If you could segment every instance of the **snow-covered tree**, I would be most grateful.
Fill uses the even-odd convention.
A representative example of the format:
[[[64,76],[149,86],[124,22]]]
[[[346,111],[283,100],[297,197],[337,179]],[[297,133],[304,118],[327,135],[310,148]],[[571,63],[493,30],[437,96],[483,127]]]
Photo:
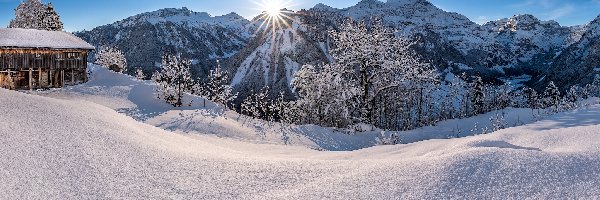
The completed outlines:
[[[590,94],[591,95],[596,97],[600,97],[600,74],[596,74],[592,83],[588,86],[588,90]]]
[[[53,5],[49,2],[42,18],[41,23],[38,28],[41,29],[51,31],[62,31],[64,28],[63,22],[60,19],[60,17],[54,9]]]
[[[261,91],[257,93],[253,91],[250,91],[250,95],[247,96],[242,103],[241,106],[240,112],[245,115],[255,118],[264,119],[268,119],[271,114],[269,108],[268,93],[269,95],[269,88],[265,86]]]
[[[539,108],[539,102],[538,97],[539,99],[537,92],[532,88],[527,87],[523,88],[523,93],[526,97],[527,101],[527,106],[532,109],[536,109]]]
[[[227,107],[229,102],[237,98],[237,94],[233,94],[233,88],[228,83],[229,78],[228,77],[228,73],[224,70],[222,68],[219,61],[217,61],[217,67],[211,71],[208,77],[208,81],[205,85],[203,92],[206,97],[215,102],[223,105]]]
[[[96,57],[95,64],[108,68],[116,72],[120,72],[122,73],[126,71],[127,67],[127,61],[123,53],[123,52],[116,48],[110,47],[103,47],[96,53]]]
[[[419,61],[414,52],[409,49],[414,43],[406,39],[397,38],[392,31],[385,29],[382,24],[377,22],[369,29],[365,23],[361,22],[357,24],[351,22],[347,22],[341,26],[341,30],[332,32],[332,38],[336,46],[331,52],[334,58],[334,63],[328,67],[334,68],[337,73],[345,79],[347,85],[359,91],[357,100],[360,107],[361,116],[364,123],[372,123],[375,110],[375,104],[376,100],[381,94],[391,90],[397,89],[410,84],[420,85],[420,82],[434,81],[435,77],[427,76],[432,69],[429,64],[425,63]]]
[[[190,71],[190,67],[192,63],[191,60],[182,58],[181,55],[164,55],[162,61],[161,69],[153,74],[152,79],[158,83],[157,91],[158,93],[158,98],[164,100],[168,103],[176,107],[179,107],[183,106],[183,97],[186,92],[190,92],[194,84]]]
[[[557,109],[561,99],[560,95],[561,95],[559,90],[557,86],[551,81],[547,87],[546,88],[544,94],[544,102],[546,107],[553,107],[556,109]]]
[[[138,68],[137,68],[135,72],[135,77],[140,80],[144,80],[146,77],[146,76],[143,71],[142,69]]]
[[[417,114],[410,123],[423,123],[426,109],[431,105],[427,101],[429,89],[437,80],[437,73],[429,64],[422,62],[410,48],[415,42],[402,38],[397,38],[392,31],[385,28],[378,19],[370,28],[364,23],[345,22],[338,31],[331,31],[330,35],[334,46],[331,51],[333,62],[322,66],[304,66],[297,74],[294,85],[300,97],[298,104],[300,110],[305,110],[307,123],[314,123],[329,126],[343,127],[352,123],[364,123],[382,126],[396,126],[399,118],[388,116],[394,113],[407,113],[399,110],[406,108],[398,104],[411,103]],[[405,99],[395,99],[401,96]]]
[[[249,95],[243,100],[240,106],[240,113],[245,115],[248,116],[254,117],[254,114],[257,113],[255,104],[257,104],[253,101],[255,100],[254,94],[255,96],[254,91],[250,91]]]
[[[63,24],[61,21],[59,16],[54,9],[53,5],[49,3],[50,4],[45,5],[39,0],[26,0],[28,1],[21,2],[15,10],[15,19],[11,20],[9,24],[9,28],[14,28],[35,29],[53,31],[63,31]]]
[[[484,84],[481,77],[477,75],[474,79],[473,83],[471,85],[472,99],[473,110],[474,114],[481,114],[484,112],[484,108],[485,98],[486,98],[484,88]]]
[[[317,66],[305,65],[301,70],[296,73],[296,76],[292,83],[296,91],[301,98],[295,102],[298,113],[299,123],[319,124],[329,126],[344,127],[351,124],[353,115],[357,113],[358,106],[354,98],[359,94],[359,89],[348,87],[342,76],[333,68],[325,66]]]
[[[284,123],[288,121],[283,118],[287,117],[285,115],[286,108],[288,107],[288,102],[287,104],[285,96],[283,92],[280,92],[277,98],[271,102],[270,109],[272,112],[272,120],[276,121],[279,120],[279,121]]]

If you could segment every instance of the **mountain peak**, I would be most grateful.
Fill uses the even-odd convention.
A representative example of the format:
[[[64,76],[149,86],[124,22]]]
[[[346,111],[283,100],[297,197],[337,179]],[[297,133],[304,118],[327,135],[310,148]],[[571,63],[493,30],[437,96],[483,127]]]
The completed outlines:
[[[591,23],[590,21],[590,25],[592,25],[592,24],[600,26],[600,15],[598,15]]]
[[[384,3],[380,1],[376,0],[361,0],[357,5],[383,5]]]
[[[311,8],[311,10],[324,11],[333,11],[337,10],[337,9],[330,6],[326,5],[322,3],[318,3],[318,4],[314,6],[315,7]]]
[[[232,12],[225,15],[219,17],[224,17],[228,18],[237,19],[243,18],[242,16],[234,12]]]
[[[414,4],[428,5],[432,5],[429,1],[425,0],[388,0],[387,3],[388,4],[393,5],[397,5]]]

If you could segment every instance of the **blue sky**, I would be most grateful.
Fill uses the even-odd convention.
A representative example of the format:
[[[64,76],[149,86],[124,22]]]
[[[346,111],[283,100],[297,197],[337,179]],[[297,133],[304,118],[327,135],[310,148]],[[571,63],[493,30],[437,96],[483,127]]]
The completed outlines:
[[[260,12],[260,7],[250,0],[129,0],[52,0],[64,23],[67,31],[76,31],[86,29],[91,29],[97,26],[111,23],[139,13],[146,12],[168,7],[187,7],[194,11],[208,12],[212,15],[220,15],[235,12],[247,18],[251,18]],[[533,14],[543,20],[555,20],[564,25],[578,25],[587,23],[600,14],[600,0],[477,0],[429,0],[435,5],[445,10],[459,13],[468,17],[473,21],[480,23],[523,13]],[[345,8],[355,4],[360,0],[292,0],[289,4],[292,10],[298,10],[304,8],[310,8],[318,3],[322,3],[339,8]],[[0,0],[0,27],[6,27],[8,23],[13,17],[14,13],[13,9],[18,5],[21,0]]]

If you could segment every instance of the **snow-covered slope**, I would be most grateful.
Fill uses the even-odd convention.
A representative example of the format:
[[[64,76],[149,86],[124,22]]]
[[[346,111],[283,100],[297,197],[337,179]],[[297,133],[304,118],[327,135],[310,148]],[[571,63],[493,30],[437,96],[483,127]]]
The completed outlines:
[[[250,38],[253,31],[253,26],[249,21],[234,13],[221,16],[211,16],[207,13],[191,11],[184,7],[180,9],[168,8],[136,15],[111,24],[98,27],[90,31],[79,32],[75,34],[93,45],[102,46],[115,46],[124,52],[130,68],[142,68],[146,74],[151,74],[160,63],[163,53],[181,52],[185,58],[193,59],[194,68],[192,70],[197,77],[204,77],[213,66],[216,59],[227,59],[242,49]],[[130,70],[131,74],[136,70]]]
[[[377,133],[370,133],[354,135],[338,132],[325,128],[313,126],[294,126],[271,123],[242,116],[232,111],[226,111],[220,106],[197,96],[185,95],[184,100],[185,106],[176,108],[156,98],[155,89],[156,85],[151,81],[141,81],[129,76],[114,72],[96,65],[89,65],[88,69],[91,74],[90,81],[84,84],[60,89],[44,91],[34,91],[30,93],[60,99],[67,99],[93,102],[104,106],[142,122],[179,133],[194,135],[209,135],[233,140],[250,141],[257,143],[278,144],[296,146],[302,146],[314,149],[339,151],[344,150],[354,150],[374,146]]]
[[[56,199],[140,198],[159,199],[167,198],[186,199],[414,199],[464,198],[469,199],[514,198],[520,199],[589,198],[600,196],[600,133],[600,107],[562,114],[540,122],[491,134],[451,140],[434,140],[404,145],[376,147],[352,152],[321,152],[299,147],[262,144],[252,144],[199,135],[183,135],[171,133],[136,121],[103,106],[86,101],[53,99],[0,89],[0,127],[0,192],[1,199],[28,199],[33,198]]]
[[[376,145],[377,139],[381,134],[383,130],[376,130],[364,132],[354,132],[349,130],[321,127],[313,125],[291,125],[265,121],[243,116],[231,111],[226,111],[221,107],[209,101],[205,101],[202,97],[187,95],[184,98],[185,107],[176,108],[156,98],[155,89],[156,85],[150,81],[142,81],[129,76],[114,72],[96,65],[89,65],[90,81],[84,84],[60,89],[28,92],[30,93],[53,98],[94,102],[145,123],[182,134],[215,136],[220,138],[264,144],[277,144],[295,146],[302,146],[314,149],[330,151],[348,151],[366,148]],[[401,143],[412,143],[426,140],[465,137],[491,132],[494,126],[491,119],[502,117],[501,126],[506,127],[519,126],[537,121],[548,115],[545,110],[537,110],[508,108],[503,110],[488,113],[468,118],[443,121],[435,125],[402,132],[383,132],[387,136],[393,134],[398,135]],[[598,103],[594,98],[582,104],[582,106]]]

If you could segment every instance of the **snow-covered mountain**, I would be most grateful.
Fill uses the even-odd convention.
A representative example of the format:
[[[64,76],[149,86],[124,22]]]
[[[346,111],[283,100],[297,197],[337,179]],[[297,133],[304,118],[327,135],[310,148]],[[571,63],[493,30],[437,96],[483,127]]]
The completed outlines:
[[[319,44],[308,35],[306,26],[302,22],[301,15],[297,15],[293,13],[288,13],[287,16],[294,20],[288,20],[280,26],[270,27],[265,27],[259,31],[244,49],[239,54],[232,58],[229,64],[229,71],[233,74],[231,83],[242,98],[251,91],[259,91],[265,87],[269,87],[271,91],[271,95],[276,96],[279,92],[283,92],[289,96],[291,96],[292,89],[290,84],[296,72],[305,64],[320,64],[328,61],[326,51],[324,46]],[[261,24],[263,20],[260,16],[253,20]]]
[[[290,26],[285,26],[276,30],[257,30],[262,22],[259,16],[251,21],[245,19],[234,13],[228,15],[213,17],[205,13],[196,13],[185,8],[179,9],[164,9],[134,16],[115,23],[79,33],[82,38],[95,45],[115,45],[124,50],[131,66],[144,68],[147,74],[154,70],[164,52],[184,52],[184,56],[195,59],[195,76],[205,77],[206,72],[214,66],[214,59],[219,58],[224,59],[233,85],[237,91],[243,93],[269,86],[273,95],[280,92],[291,93],[290,84],[294,72],[305,64],[318,64],[330,61],[328,31],[336,30],[347,17],[356,20],[371,21],[375,18],[381,18],[386,25],[398,30],[397,35],[403,37],[412,37],[420,41],[414,48],[421,56],[442,71],[451,71],[455,74],[464,72],[483,76],[484,80],[500,82],[500,78],[525,75],[539,79],[557,69],[561,62],[553,62],[560,53],[574,52],[581,55],[587,44],[593,44],[597,39],[591,36],[591,25],[585,26],[565,27],[554,21],[543,21],[531,15],[524,14],[489,22],[483,25],[477,24],[460,14],[441,10],[426,0],[390,0],[383,2],[376,0],[364,0],[348,8],[338,9],[320,3],[310,9],[295,12],[286,11],[294,20],[287,21]],[[563,89],[573,82],[558,82]]]
[[[348,8],[334,11],[345,17],[349,17],[356,20],[368,20],[373,17],[382,17],[386,24],[399,30],[401,35],[410,36],[417,36],[423,39],[423,45],[428,47],[422,49],[421,53],[439,67],[444,68],[448,66],[466,66],[477,69],[482,73],[491,68],[504,73],[502,68],[533,67],[530,62],[537,56],[558,52],[566,43],[572,31],[570,27],[564,27],[553,21],[542,21],[531,15],[519,15],[490,22],[481,26],[473,22],[463,15],[442,10],[425,0],[389,0],[385,3],[375,0],[363,0],[356,5]],[[441,49],[446,49],[445,53],[436,53]],[[446,50],[451,47],[453,50]]]
[[[125,52],[130,68],[141,68],[148,74],[156,69],[156,65],[160,65],[161,57],[165,52],[177,52],[194,60],[194,74],[203,78],[210,68],[214,66],[214,60],[228,58],[234,55],[244,47],[250,38],[253,30],[249,21],[234,13],[221,16],[211,16],[207,13],[190,11],[186,7],[179,9],[170,8],[136,15],[112,24],[97,27],[90,31],[83,31],[75,34],[94,45],[101,46],[115,46]]]
[[[554,21],[543,21],[531,15],[519,15],[478,25],[463,15],[442,10],[425,0],[390,0],[383,2],[376,0],[364,0],[353,6],[342,9],[333,8],[324,4],[319,4],[308,10],[299,11],[297,21],[300,25],[277,33],[276,38],[284,38],[281,34],[294,33],[307,36],[309,40],[303,40],[314,46],[320,46],[321,52],[310,54],[298,54],[297,59],[319,62],[328,62],[321,54],[327,55],[329,45],[326,35],[328,30],[335,30],[346,17],[355,20],[371,21],[375,18],[382,18],[386,26],[398,29],[398,36],[418,38],[421,42],[414,49],[441,70],[451,67],[456,71],[483,75],[489,82],[501,77],[527,74],[535,76],[547,70],[549,61],[559,52],[580,39],[581,27],[564,27]],[[270,71],[288,71],[306,63],[286,62],[282,57],[279,62],[273,62],[272,56],[260,56],[248,54],[237,55],[239,59],[247,62],[234,62],[230,67],[242,72],[254,71],[259,72],[266,66],[271,67]],[[247,78],[243,77],[252,73],[239,73],[233,81],[233,85],[238,85],[239,91],[245,91],[258,85],[263,86],[262,82],[273,88],[281,88],[282,82],[273,82],[274,76],[266,73],[255,73]],[[262,45],[249,45],[244,52],[263,51],[270,47],[269,51],[295,51],[306,46],[282,46],[278,48],[269,45],[270,40],[263,40]],[[276,81],[285,80],[284,75],[276,78]]]
[[[545,74],[538,79],[537,85],[541,86],[545,85],[550,81],[554,81],[563,91],[574,85],[578,84],[583,85],[592,83],[596,75],[600,74],[600,14],[596,19],[581,29],[583,33],[578,41],[571,45],[559,54],[554,60]]]

